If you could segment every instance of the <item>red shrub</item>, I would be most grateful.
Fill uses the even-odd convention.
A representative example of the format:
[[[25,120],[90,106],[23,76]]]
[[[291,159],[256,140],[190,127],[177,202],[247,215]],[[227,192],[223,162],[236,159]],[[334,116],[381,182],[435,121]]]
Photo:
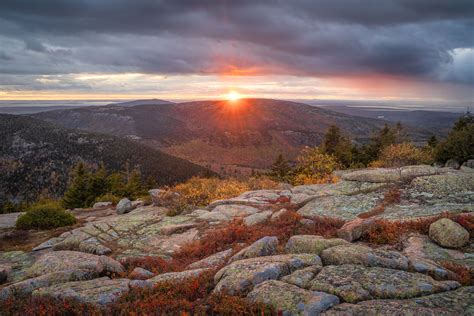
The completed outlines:
[[[105,311],[96,306],[79,302],[69,299],[65,299],[63,300],[50,297],[30,297],[17,296],[6,300],[0,300],[0,314],[4,315],[41,316],[72,315],[89,315],[93,316],[98,315],[103,315]]]
[[[165,283],[159,284],[152,289],[133,290],[121,297],[119,301],[111,307],[110,312],[114,315],[149,315],[153,314],[168,315],[180,315],[195,314],[199,315],[210,314],[237,315],[259,315],[266,311],[272,312],[266,306],[259,304],[251,304],[243,298],[223,295],[214,295],[211,293],[214,285],[213,278],[215,271],[210,271],[195,278],[185,280],[177,284]]]
[[[457,277],[457,281],[461,283],[461,284],[465,286],[469,286],[474,284],[469,267],[452,262],[448,261],[441,261],[440,264],[445,268],[455,273]]]
[[[468,213],[456,214],[443,213],[438,216],[402,221],[377,220],[368,232],[362,236],[362,240],[373,243],[380,244],[397,244],[406,233],[415,232],[423,234],[428,234],[430,225],[441,218],[448,218],[458,223],[469,231],[472,236],[474,223],[474,216]]]

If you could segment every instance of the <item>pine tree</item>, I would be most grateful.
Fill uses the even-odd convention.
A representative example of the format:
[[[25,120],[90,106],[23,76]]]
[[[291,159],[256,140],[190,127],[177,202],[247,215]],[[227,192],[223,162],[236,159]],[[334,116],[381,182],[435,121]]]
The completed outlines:
[[[438,141],[435,135],[432,135],[427,142],[427,144],[430,148],[434,148],[438,145]]]
[[[280,181],[287,182],[290,180],[291,168],[287,160],[285,160],[282,154],[279,154],[276,159],[271,168],[270,176],[276,180]]]
[[[102,164],[97,171],[91,174],[89,183],[88,188],[89,194],[86,203],[88,206],[92,206],[96,198],[105,194],[110,191],[110,187],[108,182],[106,169]]]
[[[352,150],[352,145],[349,139],[343,136],[339,128],[335,125],[331,125],[324,137],[321,152],[325,154],[333,155],[342,167],[349,167],[353,163]]]
[[[336,150],[336,148],[341,141],[342,136],[341,133],[340,129],[336,126],[335,125],[331,125],[326,133],[324,137],[322,149],[324,153],[329,154],[334,154]]]
[[[136,198],[141,195],[144,194],[143,189],[140,171],[138,169],[134,169],[131,173],[130,171],[130,176],[129,176],[126,188],[127,194],[130,198]]]
[[[80,162],[76,166],[73,171],[72,180],[69,187],[65,193],[63,198],[61,202],[64,208],[80,208],[87,207],[89,196],[89,185],[90,175],[85,166],[84,163]]]

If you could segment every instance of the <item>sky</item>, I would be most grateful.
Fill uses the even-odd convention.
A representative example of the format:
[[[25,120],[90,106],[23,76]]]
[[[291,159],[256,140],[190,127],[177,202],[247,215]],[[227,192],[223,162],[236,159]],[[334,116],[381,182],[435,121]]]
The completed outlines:
[[[470,0],[344,0],[270,0],[266,1],[178,0],[161,1],[145,0],[0,0],[0,100],[132,99],[157,98],[178,100],[221,99],[233,91],[243,96],[298,100],[337,100],[374,101],[410,104],[422,104],[427,107],[460,106],[474,106],[474,1]]]

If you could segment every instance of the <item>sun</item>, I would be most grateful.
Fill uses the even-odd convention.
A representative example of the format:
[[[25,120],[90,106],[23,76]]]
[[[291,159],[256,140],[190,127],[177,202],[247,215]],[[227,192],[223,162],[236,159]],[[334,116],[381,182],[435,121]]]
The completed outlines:
[[[235,91],[230,91],[230,92],[226,94],[226,99],[229,101],[235,101],[239,100],[242,96],[239,92]]]

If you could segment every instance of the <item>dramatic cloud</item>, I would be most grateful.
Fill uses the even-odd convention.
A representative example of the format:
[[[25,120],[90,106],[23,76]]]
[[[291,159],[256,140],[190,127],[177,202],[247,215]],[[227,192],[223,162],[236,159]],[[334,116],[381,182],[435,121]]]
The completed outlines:
[[[196,75],[293,76],[317,78],[350,77],[391,77],[463,85],[470,90],[474,84],[473,72],[474,28],[474,1],[400,0],[376,1],[339,0],[325,1],[310,0],[304,1],[208,1],[178,0],[174,1],[126,0],[46,0],[38,1],[16,0],[1,0],[0,5],[0,74],[12,76],[69,76],[70,82],[57,82],[56,89],[83,89],[83,83],[73,80],[71,74],[90,73],[120,74],[131,73],[154,75]],[[43,88],[53,89],[55,82],[45,82]],[[42,82],[35,81],[30,90],[38,89]]]

